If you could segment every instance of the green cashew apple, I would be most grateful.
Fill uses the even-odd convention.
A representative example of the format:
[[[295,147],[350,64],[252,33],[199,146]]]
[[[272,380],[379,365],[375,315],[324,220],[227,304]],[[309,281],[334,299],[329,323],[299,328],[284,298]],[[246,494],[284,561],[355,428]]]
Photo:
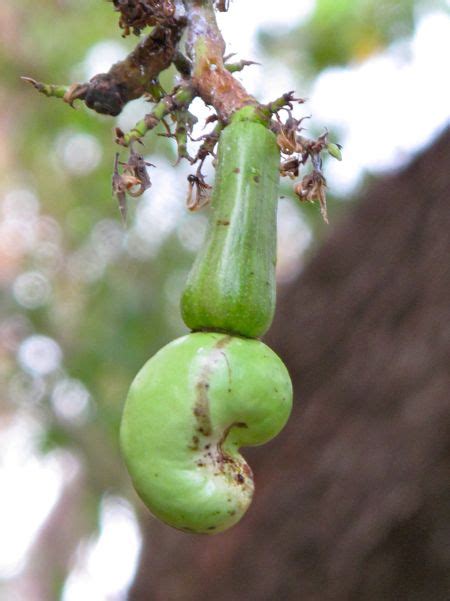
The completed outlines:
[[[254,486],[251,469],[239,452],[239,447],[259,445],[272,439],[284,426],[290,414],[292,403],[292,386],[288,372],[280,358],[261,341],[218,333],[200,332],[189,334],[168,344],[146,363],[133,382],[127,399],[121,426],[121,447],[136,490],[152,513],[167,524],[187,532],[211,534],[226,530],[240,520],[251,502]]]
[[[232,122],[221,132],[218,147],[217,164],[208,232],[188,278],[181,302],[182,317],[189,328],[195,331],[209,330],[225,332],[255,338],[262,336],[270,326],[274,315],[276,295],[275,268],[276,260],[276,215],[278,196],[280,152],[274,135],[263,123],[247,120],[249,106],[234,114]]]

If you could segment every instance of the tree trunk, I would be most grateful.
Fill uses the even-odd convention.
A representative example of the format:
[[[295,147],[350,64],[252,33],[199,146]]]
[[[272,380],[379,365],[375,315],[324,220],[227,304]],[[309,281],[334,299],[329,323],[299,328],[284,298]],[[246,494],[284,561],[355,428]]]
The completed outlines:
[[[291,373],[296,394],[295,408],[287,429],[271,444],[245,452],[254,470],[257,489],[253,505],[242,522],[227,533],[211,537],[180,534],[148,517],[140,567],[129,597],[130,601],[268,600],[337,601],[447,601],[450,597],[450,191],[450,131],[404,171],[375,183],[355,209],[336,227],[299,279],[281,295],[276,321],[268,342],[285,361]]]

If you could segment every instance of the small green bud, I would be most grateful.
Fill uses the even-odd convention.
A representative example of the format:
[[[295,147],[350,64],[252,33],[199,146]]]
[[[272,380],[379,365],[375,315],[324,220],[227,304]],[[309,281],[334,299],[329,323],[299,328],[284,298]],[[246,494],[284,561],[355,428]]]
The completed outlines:
[[[329,154],[334,158],[340,161],[342,160],[341,146],[339,144],[335,144],[331,142],[327,144],[326,148]]]

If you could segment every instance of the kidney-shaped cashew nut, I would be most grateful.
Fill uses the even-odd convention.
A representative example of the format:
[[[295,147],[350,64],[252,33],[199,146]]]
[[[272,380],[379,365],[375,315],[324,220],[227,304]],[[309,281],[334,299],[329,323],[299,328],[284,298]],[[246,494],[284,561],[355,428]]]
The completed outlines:
[[[146,363],[134,380],[127,399],[121,427],[121,444],[126,463],[136,489],[153,514],[171,526],[185,531],[210,534],[226,530],[240,519],[250,504],[254,488],[251,469],[239,453],[239,447],[259,445],[273,438],[283,428],[290,414],[292,403],[292,385],[286,368],[278,356],[261,341],[216,333],[192,333],[169,343]]]

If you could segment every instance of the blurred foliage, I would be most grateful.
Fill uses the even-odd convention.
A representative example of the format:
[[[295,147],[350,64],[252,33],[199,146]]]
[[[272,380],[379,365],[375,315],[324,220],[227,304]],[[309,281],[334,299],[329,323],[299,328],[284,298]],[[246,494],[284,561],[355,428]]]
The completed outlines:
[[[327,67],[352,63],[365,60],[371,55],[382,50],[392,43],[406,38],[413,33],[417,19],[423,11],[446,7],[446,0],[400,0],[396,2],[367,0],[317,0],[314,10],[309,19],[294,27],[281,37],[278,32],[262,31],[259,38],[269,54],[289,57],[291,66],[305,75],[312,77]]]
[[[0,5],[0,133],[2,140],[0,155],[0,195],[3,199],[0,248],[1,322],[2,342],[0,348],[4,394],[0,409],[5,416],[29,412],[41,422],[40,447],[42,451],[65,447],[80,456],[86,474],[84,496],[78,511],[86,514],[87,525],[73,534],[66,553],[73,551],[83,531],[95,527],[99,502],[106,489],[135,499],[119,455],[117,437],[122,405],[132,378],[147,359],[165,343],[186,331],[179,316],[178,299],[185,276],[192,262],[205,216],[187,214],[183,206],[186,189],[185,173],[181,169],[164,170],[167,185],[158,190],[155,185],[132,212],[126,230],[122,227],[117,207],[111,195],[111,170],[116,149],[111,139],[114,120],[94,114],[80,105],[76,112],[60,101],[40,97],[18,78],[26,74],[44,82],[66,83],[86,78],[83,62],[98,42],[113,41],[129,51],[135,39],[122,40],[111,4],[84,0],[21,0]],[[423,1],[379,2],[375,0],[319,0],[309,20],[281,35],[274,31],[261,34],[266,51],[288,61],[293,68],[313,77],[326,66],[359,60],[413,31],[415,14],[427,4]],[[63,361],[52,371],[40,373],[16,357],[25,342],[35,335],[51,337],[62,348]],[[71,418],[64,415],[55,399],[55,389],[66,381],[81,383],[89,393],[89,408]],[[30,272],[44,280],[49,291],[39,302],[17,293],[19,277]],[[145,152],[156,163],[155,154],[174,163],[173,143],[154,135],[146,141]],[[302,207],[303,219],[311,230],[317,229],[319,213],[316,206]],[[330,202],[331,217],[345,208]],[[170,70],[163,77],[169,86],[173,74]],[[291,185],[284,184],[283,193],[290,196]],[[83,162],[83,152],[92,159]]]
[[[184,247],[177,232],[191,218],[183,213],[184,181],[180,183],[180,220],[168,233],[159,234],[155,229],[166,221],[163,210],[154,213],[155,223],[148,232],[158,240],[135,252],[128,252],[133,240],[135,247],[141,243],[132,216],[124,229],[111,190],[111,174],[116,148],[113,142],[113,121],[89,111],[80,105],[74,111],[62,102],[37,96],[19,77],[30,74],[44,81],[70,82],[87,78],[83,62],[94,45],[108,39],[119,43],[127,53],[135,40],[122,40],[117,27],[117,16],[106,2],[54,1],[36,2],[23,1],[0,6],[0,72],[2,76],[0,130],[4,146],[0,154],[0,238],[0,284],[2,288],[0,315],[0,374],[3,392],[0,409],[4,417],[29,415],[39,422],[37,447],[43,452],[64,448],[73,452],[83,464],[83,488],[78,506],[79,517],[66,516],[74,524],[66,553],[69,558],[83,536],[96,528],[100,501],[105,492],[128,496],[132,490],[118,451],[118,430],[122,405],[132,378],[145,361],[161,346],[184,331],[173,294],[174,275],[186,273],[194,255]],[[62,350],[62,363],[49,372],[17,358],[27,341],[43,335],[55,341]],[[170,142],[155,136],[145,145],[148,154],[156,152],[174,163],[174,151]],[[42,278],[28,284],[28,290],[17,292],[21,275]],[[42,281],[50,292],[36,301]],[[65,386],[72,386],[66,393],[67,400],[56,394]],[[88,407],[83,406],[83,391],[89,393]],[[85,151],[92,162],[80,156]],[[203,223],[201,215],[192,221]]]

